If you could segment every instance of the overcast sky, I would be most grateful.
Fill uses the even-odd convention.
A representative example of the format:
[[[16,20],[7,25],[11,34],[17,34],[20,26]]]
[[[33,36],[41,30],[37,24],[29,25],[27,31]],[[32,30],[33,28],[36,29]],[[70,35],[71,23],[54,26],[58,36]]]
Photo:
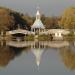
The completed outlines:
[[[31,16],[34,15],[35,15],[37,6],[41,7],[40,8],[41,13],[47,15],[47,16],[51,16],[52,15],[57,16],[62,14],[63,10],[71,6],[75,6],[75,0],[0,0],[0,6],[3,6],[14,9],[15,10],[25,13],[29,13]]]

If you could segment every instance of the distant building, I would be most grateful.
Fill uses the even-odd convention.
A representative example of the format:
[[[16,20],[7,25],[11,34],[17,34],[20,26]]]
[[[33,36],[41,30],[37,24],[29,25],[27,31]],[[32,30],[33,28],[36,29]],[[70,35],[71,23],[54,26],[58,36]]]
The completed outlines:
[[[39,34],[40,31],[44,31],[45,28],[41,20],[41,15],[39,11],[40,10],[37,10],[36,17],[36,19],[34,23],[31,27],[31,31],[35,32],[35,34]]]

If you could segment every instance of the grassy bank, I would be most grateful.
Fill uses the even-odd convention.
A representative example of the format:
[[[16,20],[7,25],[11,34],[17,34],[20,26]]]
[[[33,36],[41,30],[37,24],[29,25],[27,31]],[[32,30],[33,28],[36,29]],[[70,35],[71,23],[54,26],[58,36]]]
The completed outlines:
[[[38,38],[39,41],[50,41],[54,38],[50,35],[39,35]]]
[[[73,32],[72,32],[69,34],[64,36],[64,40],[71,41],[75,40],[75,36]]]
[[[29,41],[34,41],[34,35],[27,35],[29,36],[25,36],[24,39],[24,40]]]

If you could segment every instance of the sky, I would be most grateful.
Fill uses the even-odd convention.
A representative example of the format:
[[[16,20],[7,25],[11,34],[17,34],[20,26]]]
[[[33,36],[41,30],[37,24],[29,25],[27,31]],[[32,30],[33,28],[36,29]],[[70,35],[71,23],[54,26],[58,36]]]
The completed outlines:
[[[58,16],[62,15],[64,10],[69,7],[71,6],[75,6],[75,0],[0,0],[0,6],[1,6],[13,9],[13,10],[18,11],[25,14],[26,13],[27,13],[32,16],[35,16],[35,14],[38,6],[39,8],[41,13],[46,15],[47,16]]]

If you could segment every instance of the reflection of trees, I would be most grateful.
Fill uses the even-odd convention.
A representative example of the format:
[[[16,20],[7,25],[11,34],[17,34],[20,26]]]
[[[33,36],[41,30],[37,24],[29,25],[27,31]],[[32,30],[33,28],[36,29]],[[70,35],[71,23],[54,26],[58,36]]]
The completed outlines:
[[[0,66],[3,67],[7,66],[11,60],[12,60],[16,57],[14,56],[19,56],[22,52],[24,49],[26,50],[28,48],[15,48],[6,46],[7,47],[0,47]]]
[[[28,52],[29,48],[27,47],[23,48],[11,47],[9,48],[11,49],[9,50],[14,51],[15,55],[18,56],[24,51],[24,52]]]
[[[60,50],[60,54],[64,63],[66,67],[72,70],[74,70],[75,68],[75,52],[68,47],[65,47]]]
[[[2,66],[2,67],[7,65],[9,62],[9,61],[13,59],[15,55],[14,51],[8,49],[10,48],[7,47],[0,47],[0,66]]]

